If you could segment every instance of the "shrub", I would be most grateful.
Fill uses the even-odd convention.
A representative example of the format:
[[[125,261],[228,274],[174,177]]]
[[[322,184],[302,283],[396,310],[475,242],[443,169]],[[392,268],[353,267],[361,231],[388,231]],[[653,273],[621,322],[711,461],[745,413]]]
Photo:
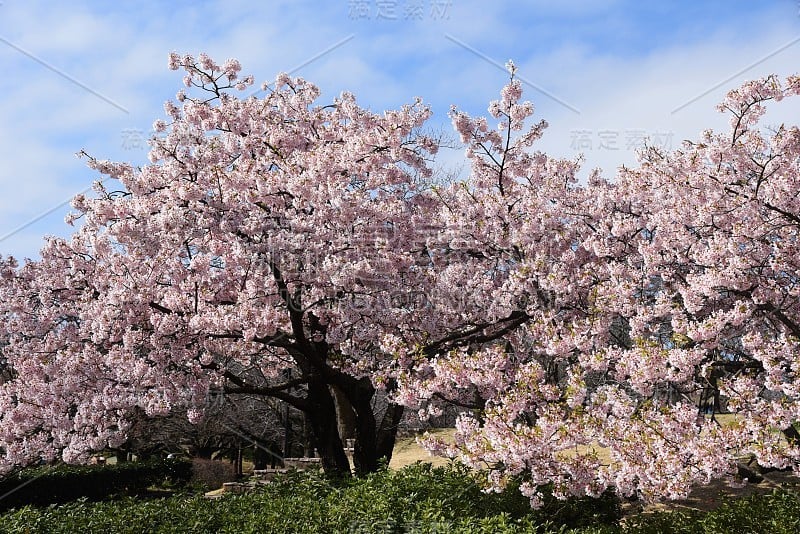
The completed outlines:
[[[149,461],[97,466],[71,466],[67,465],[47,466],[25,469],[0,480],[0,510],[26,505],[45,505],[73,501],[83,497],[90,500],[101,500],[114,495],[134,495],[145,490],[150,486],[167,482],[178,485],[188,483],[191,464],[182,460],[155,460]]]
[[[800,499],[797,494],[785,491],[733,501],[710,513],[679,511],[635,516],[619,522],[617,501],[611,495],[595,500],[547,501],[540,511],[531,511],[525,498],[511,490],[498,494],[485,494],[472,476],[460,467],[433,468],[428,465],[415,465],[398,471],[382,471],[362,479],[339,482],[331,481],[318,472],[292,472],[250,494],[225,496],[214,501],[197,496],[177,495],[162,499],[138,500],[130,497],[94,503],[84,500],[45,508],[25,507],[0,516],[0,532],[53,533],[93,532],[138,533],[142,532],[185,533],[308,533],[326,532],[375,533],[535,533],[539,534],[692,533],[748,532],[793,533],[800,531]]]
[[[432,468],[429,464],[417,464],[398,471],[383,470],[362,479],[333,482],[318,471],[292,472],[276,478],[273,482],[250,494],[230,495],[211,501],[199,497],[175,496],[157,500],[139,501],[129,498],[98,503],[78,502],[42,509],[27,507],[2,517],[2,531],[9,532],[289,532],[438,532],[490,533],[499,532],[546,532],[552,524],[530,510],[527,500],[514,489],[496,495],[483,493],[478,483],[466,469],[456,466]]]
[[[231,464],[223,461],[198,458],[194,458],[191,462],[191,476],[190,483],[195,486],[198,486],[206,490],[213,490],[222,487],[223,483],[235,481],[237,478],[236,468]]]

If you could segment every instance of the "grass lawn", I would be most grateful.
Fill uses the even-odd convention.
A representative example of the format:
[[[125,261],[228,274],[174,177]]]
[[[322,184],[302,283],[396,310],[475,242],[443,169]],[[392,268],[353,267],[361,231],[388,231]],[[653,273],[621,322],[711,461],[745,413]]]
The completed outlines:
[[[399,438],[395,445],[389,467],[393,469],[398,469],[412,464],[418,461],[428,462],[436,466],[446,465],[449,461],[447,458],[437,457],[431,455],[417,443],[416,437]],[[444,429],[432,429],[430,433],[447,440],[451,440],[456,430],[448,427]]]

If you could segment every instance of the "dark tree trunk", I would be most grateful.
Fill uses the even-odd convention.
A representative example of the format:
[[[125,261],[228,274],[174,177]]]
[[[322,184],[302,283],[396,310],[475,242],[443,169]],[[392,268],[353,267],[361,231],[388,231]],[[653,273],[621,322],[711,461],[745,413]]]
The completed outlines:
[[[307,405],[304,410],[324,471],[329,475],[336,477],[347,477],[351,475],[350,464],[345,451],[344,444],[340,431],[341,418],[336,416],[346,409],[352,411],[355,436],[353,455],[353,465],[356,476],[360,476],[377,471],[383,462],[387,464],[391,459],[399,423],[403,413],[403,407],[389,403],[380,421],[375,418],[373,403],[376,391],[369,379],[363,378],[333,387],[323,380],[309,382],[306,399]],[[342,395],[342,399],[336,399],[337,393]]]
[[[397,431],[397,426],[402,415],[402,407],[389,403],[379,425],[373,410],[372,402],[376,392],[368,378],[361,378],[355,387],[347,388],[347,394],[356,416],[356,429],[353,457],[354,468],[357,476],[363,475],[376,471],[380,466],[382,460],[388,465],[391,459]]]
[[[290,407],[288,403],[284,403],[282,416],[284,429],[282,452],[284,458],[291,457],[292,427],[290,412]]]
[[[351,476],[350,465],[344,450],[343,444],[339,434],[334,400],[327,384],[322,381],[311,381],[308,385],[308,409],[306,413],[313,433],[323,469],[329,476],[344,478]]]
[[[315,439],[308,414],[303,413],[303,437],[304,457],[314,457],[316,448]]]
[[[387,408],[377,432],[377,453],[379,458],[386,458],[387,465],[391,459],[395,445],[400,422],[404,412],[404,407],[396,404],[390,403]]]
[[[359,388],[358,395],[354,395],[353,407],[356,413],[356,429],[353,456],[354,469],[357,476],[377,471],[379,467],[379,459],[377,453],[377,426],[371,403],[371,395],[365,395],[367,390]]]

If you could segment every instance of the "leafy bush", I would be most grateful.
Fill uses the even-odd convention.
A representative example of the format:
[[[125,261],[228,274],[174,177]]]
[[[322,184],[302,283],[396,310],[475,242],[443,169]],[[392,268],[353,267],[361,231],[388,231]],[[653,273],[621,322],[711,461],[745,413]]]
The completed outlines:
[[[462,518],[473,518],[480,521],[470,525],[468,531],[483,528],[478,526],[482,520],[494,525],[486,531],[495,531],[507,522],[512,528],[521,529],[521,522],[529,521],[533,524],[557,524],[571,528],[601,523],[614,524],[621,516],[619,501],[611,494],[595,499],[586,498],[560,501],[546,494],[544,507],[533,512],[528,501],[512,483],[501,493],[484,493],[480,484],[468,469],[458,464],[435,468],[426,463],[417,463],[399,471],[381,471],[362,480],[354,481],[337,497],[343,509],[353,509],[356,523],[370,525],[380,519],[400,525],[433,524],[437,522],[448,527],[445,531],[451,531]]]
[[[328,479],[321,472],[291,472],[247,495],[227,495],[222,499],[210,501],[200,497],[175,496],[159,500],[138,501],[130,498],[96,503],[82,501],[41,509],[26,507],[2,517],[2,532],[300,532],[470,532],[541,532],[556,521],[566,520],[568,507],[532,512],[526,499],[516,489],[497,494],[484,494],[478,483],[466,469],[456,466],[433,468],[428,464],[417,464],[398,471],[384,470],[361,479],[336,482]]]
[[[174,484],[183,485],[189,480],[191,465],[184,460],[155,460],[157,461],[136,462],[97,466],[44,466],[22,470],[0,480],[0,511],[25,505],[45,505],[73,501],[83,497],[89,500],[101,500],[113,495],[133,495],[143,491],[150,486],[168,481]]]
[[[379,533],[559,533],[566,534],[767,532],[772,533],[794,533],[800,531],[800,496],[786,491],[733,501],[713,512],[666,512],[629,517],[620,522],[618,502],[611,495],[595,500],[580,499],[563,502],[546,498],[546,505],[538,511],[530,510],[526,499],[517,492],[509,490],[499,494],[484,494],[471,474],[459,467],[433,468],[426,464],[417,464],[398,471],[382,471],[361,479],[342,482],[331,481],[318,472],[292,472],[249,494],[225,496],[216,500],[208,500],[200,496],[177,495],[161,499],[139,500],[130,497],[94,503],[84,500],[44,508],[26,507],[0,516],[0,532],[52,533],[93,532],[137,533],[143,532],[184,533],[314,533],[320,532]]]

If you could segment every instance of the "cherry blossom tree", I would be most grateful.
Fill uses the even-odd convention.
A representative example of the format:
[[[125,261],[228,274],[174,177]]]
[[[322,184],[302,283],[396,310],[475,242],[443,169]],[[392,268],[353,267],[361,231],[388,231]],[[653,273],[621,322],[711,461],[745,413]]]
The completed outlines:
[[[796,379],[799,330],[797,241],[800,219],[796,197],[800,133],[797,126],[768,126],[761,123],[767,103],[800,93],[800,79],[791,76],[784,84],[775,76],[747,83],[729,93],[718,109],[730,115],[730,131],[721,135],[707,130],[698,142],[690,143],[667,155],[653,149],[644,154],[641,167],[621,180],[636,188],[648,187],[650,195],[640,195],[640,216],[642,227],[638,249],[652,285],[651,305],[641,308],[632,324],[633,337],[650,341],[635,362],[654,385],[667,386],[688,412],[692,401],[701,411],[732,413],[736,416],[721,425],[713,417],[691,424],[692,438],[664,445],[674,450],[681,448],[687,470],[700,463],[708,477],[725,467],[732,470],[737,457],[752,456],[761,466],[798,469],[798,434],[793,424],[800,419]]]
[[[711,132],[671,153],[645,149],[639,166],[606,181],[596,171],[584,185],[576,179],[579,162],[555,158],[534,149],[547,123],[528,124],[534,112],[510,63],[510,80],[483,119],[452,108],[451,119],[466,149],[470,176],[441,184],[430,169],[439,141],[421,132],[431,112],[420,101],[379,115],[362,108],[347,92],[323,106],[312,83],[282,75],[258,97],[235,97],[254,83],[235,62],[171,54],[170,68],[184,70],[187,89],[165,105],[168,121],[156,121],[149,166],[138,168],[88,157],[89,165],[106,177],[92,197],[76,196],[73,237],[47,240],[40,259],[20,266],[10,257],[0,265],[5,383],[0,388],[0,449],[5,467],[56,458],[79,462],[93,451],[124,442],[137,412],[152,417],[186,410],[191,420],[201,420],[208,396],[264,396],[282,401],[306,415],[326,472],[346,476],[351,471],[342,444],[342,420],[353,424],[356,472],[370,472],[391,456],[398,423],[408,406],[428,418],[448,406],[461,408],[453,444],[427,439],[431,451],[452,456],[486,473],[488,488],[496,490],[514,479],[537,506],[547,485],[556,496],[599,495],[610,488],[624,496],[680,498],[694,484],[735,475],[737,459],[751,454],[762,466],[797,468],[800,458],[794,422],[800,419],[796,379],[800,325],[797,261],[799,128],[761,126],[764,103],[800,92],[799,79],[766,78],[731,92],[721,107],[733,117],[729,133]]]
[[[308,82],[281,74],[263,98],[236,98],[231,92],[251,87],[252,77],[240,77],[236,60],[219,65],[206,56],[170,56],[170,67],[185,69],[187,91],[165,106],[170,122],[156,121],[149,166],[141,168],[89,158],[89,166],[122,185],[115,191],[98,182],[94,197],[76,196],[71,222],[80,224],[70,240],[51,239],[42,251],[42,259],[17,268],[12,259],[4,265],[8,347],[3,351],[19,378],[4,385],[2,395],[3,461],[16,465],[43,457],[79,461],[92,451],[124,440],[131,410],[142,409],[149,417],[187,408],[191,419],[200,419],[208,392],[278,398],[306,414],[326,471],[343,475],[351,473],[338,432],[334,389],[355,416],[355,468],[360,472],[376,470],[380,458],[390,458],[403,407],[391,402],[377,415],[373,409],[377,388],[392,389],[391,381],[373,382],[371,376],[393,360],[377,347],[380,333],[407,321],[415,286],[427,280],[415,270],[429,199],[420,193],[429,184],[428,160],[438,147],[436,141],[417,132],[431,112],[420,102],[378,115],[359,107],[352,95],[345,93],[326,106],[314,104],[320,91]]]
[[[525,298],[548,299],[545,290],[519,276],[520,253],[508,236],[533,231],[546,242],[551,232],[564,235],[552,249],[578,265],[583,260],[571,250],[568,221],[559,218],[551,200],[573,189],[576,164],[524,152],[539,136],[545,124],[537,124],[510,149],[499,135],[485,131],[484,146],[495,153],[509,152],[498,174],[482,182],[435,187],[427,159],[437,151],[437,141],[418,133],[430,112],[420,102],[379,116],[358,107],[353,96],[345,93],[330,106],[313,106],[319,90],[303,80],[280,76],[265,98],[234,98],[229,91],[247,89],[253,79],[239,77],[235,60],[220,66],[207,57],[171,56],[171,67],[186,69],[185,84],[201,95],[178,93],[179,105],[165,104],[170,123],[156,121],[150,165],[141,169],[88,157],[90,166],[122,185],[115,191],[98,182],[94,198],[78,196],[73,203],[80,226],[70,240],[50,239],[40,261],[17,268],[11,259],[6,270],[8,356],[14,368],[23,369],[23,359],[42,376],[34,385],[24,372],[3,390],[4,418],[24,417],[32,423],[23,429],[8,423],[3,443],[43,442],[49,446],[5,447],[7,464],[20,464],[43,457],[79,461],[96,449],[124,441],[133,413],[142,409],[149,418],[188,408],[190,418],[200,419],[208,392],[274,397],[290,404],[308,417],[326,471],[350,473],[337,423],[337,411],[350,410],[355,428],[354,465],[359,473],[376,469],[380,458],[389,458],[405,401],[402,384],[423,363],[452,352],[468,354],[525,326],[538,303],[524,304]],[[492,108],[499,118],[521,97],[519,81],[513,81]],[[528,104],[508,117],[506,143],[532,111]],[[63,392],[63,398],[46,412],[38,398]],[[547,253],[533,259],[538,273],[549,269]],[[376,415],[374,408],[383,394],[393,400]],[[525,214],[542,208],[553,215],[532,219]],[[528,170],[532,173],[527,187],[515,183]],[[551,196],[539,196],[536,187],[549,187]],[[470,119],[459,114],[463,136]],[[534,333],[516,342],[519,352]],[[32,349],[42,357],[25,360]],[[444,393],[440,401],[459,402]]]
[[[612,184],[593,174],[585,188],[553,187],[553,181],[531,182],[547,165],[526,166],[513,175],[516,161],[531,161],[517,150],[517,141],[488,130],[484,121],[455,113],[454,122],[468,146],[467,156],[474,162],[470,193],[477,206],[499,203],[489,220],[499,223],[488,233],[493,239],[508,238],[503,249],[474,242],[471,256],[484,260],[481,281],[500,271],[509,298],[503,302],[520,320],[522,326],[493,343],[437,355],[408,375],[406,402],[431,412],[444,397],[472,409],[459,419],[454,445],[430,439],[430,448],[487,471],[489,488],[500,489],[512,478],[522,478],[521,490],[537,505],[543,485],[551,485],[556,496],[597,495],[610,488],[624,496],[679,498],[687,494],[692,485],[724,477],[733,480],[740,459],[751,455],[761,466],[798,469],[800,450],[794,423],[800,419],[796,374],[798,369],[798,215],[797,190],[800,133],[796,126],[769,129],[759,123],[766,102],[799,93],[800,79],[791,77],[784,86],[773,76],[730,92],[720,109],[732,115],[730,133],[704,132],[702,140],[670,153],[647,149],[637,170],[623,169]],[[528,105],[507,99],[489,109],[502,119],[524,114]],[[485,309],[492,310],[503,292],[485,291]],[[530,220],[550,221],[550,228],[530,228]],[[531,202],[524,192],[532,184]]]

